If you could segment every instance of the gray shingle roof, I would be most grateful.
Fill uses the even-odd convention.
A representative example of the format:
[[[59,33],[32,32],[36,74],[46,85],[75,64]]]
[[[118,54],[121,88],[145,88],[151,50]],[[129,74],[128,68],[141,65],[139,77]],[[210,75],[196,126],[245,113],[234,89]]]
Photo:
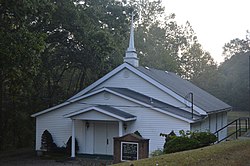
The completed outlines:
[[[173,106],[165,103],[158,100],[145,95],[134,91],[126,88],[119,88],[111,87],[107,87],[107,89],[111,89],[110,90],[126,96],[149,105],[155,108],[158,108],[165,111],[179,116],[187,119],[192,120],[196,119],[197,120],[203,117],[201,116],[199,116],[195,114],[193,116],[194,119],[192,119],[192,116],[191,111],[189,112],[180,108],[176,107]]]
[[[118,116],[126,119],[134,118],[137,117],[133,115],[125,112],[123,111],[110,106],[104,105],[99,105],[96,107],[106,111],[116,115]]]
[[[140,66],[137,69],[153,79],[164,86],[168,88],[177,94],[185,98],[185,96],[191,92],[193,93],[194,103],[194,104],[202,109],[208,113],[217,112],[215,111],[230,110],[231,106],[218,99],[212,95],[203,90],[190,82],[181,78],[174,73],[170,72],[167,72],[160,70],[149,68],[145,68]]]

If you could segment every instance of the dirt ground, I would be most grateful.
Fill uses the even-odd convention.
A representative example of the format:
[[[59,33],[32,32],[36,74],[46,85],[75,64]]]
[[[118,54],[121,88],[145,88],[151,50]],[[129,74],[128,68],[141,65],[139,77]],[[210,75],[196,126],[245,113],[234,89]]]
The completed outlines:
[[[22,166],[69,166],[100,166],[111,165],[113,161],[109,160],[91,159],[80,157],[77,158],[73,160],[69,158],[52,159],[48,159],[43,157],[37,157],[35,153],[36,152],[24,150],[26,151],[10,154],[1,154],[0,157],[0,166],[17,166],[15,165]]]

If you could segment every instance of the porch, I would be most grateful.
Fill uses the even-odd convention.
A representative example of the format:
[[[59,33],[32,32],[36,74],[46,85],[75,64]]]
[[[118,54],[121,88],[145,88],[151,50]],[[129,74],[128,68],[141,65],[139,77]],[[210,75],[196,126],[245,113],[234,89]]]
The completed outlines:
[[[80,153],[95,155],[113,155],[113,137],[122,136],[126,131],[127,127],[127,123],[136,120],[135,116],[113,107],[107,106],[97,106],[93,107],[89,107],[63,116],[66,118],[70,118],[72,121],[71,132],[72,138],[71,157],[74,158],[75,156],[75,138],[78,137],[78,141],[80,149]]]

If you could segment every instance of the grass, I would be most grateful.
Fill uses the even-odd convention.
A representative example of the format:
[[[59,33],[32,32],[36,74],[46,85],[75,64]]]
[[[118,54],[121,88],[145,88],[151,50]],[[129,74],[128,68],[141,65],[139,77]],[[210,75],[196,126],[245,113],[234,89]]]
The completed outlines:
[[[248,140],[243,140],[229,141],[218,144],[211,146],[198,149],[181,152],[163,155],[146,159],[135,161],[122,163],[115,165],[118,166],[128,166],[133,164],[135,166],[147,165],[154,166],[158,164],[160,166],[176,166],[174,165],[183,166],[196,166],[219,165],[238,165],[236,166],[245,165],[249,165],[250,163],[249,159],[250,157],[250,139],[246,139]]]
[[[228,112],[228,123],[232,122],[232,121],[241,117],[249,117],[249,115],[250,113],[246,111],[232,111]]]
[[[228,123],[232,122],[232,121],[237,119],[241,117],[249,117],[249,115],[250,113],[246,111],[231,111],[229,112],[228,113]],[[236,123],[234,123],[229,126],[228,127],[228,135],[236,131]],[[245,123],[246,123],[243,119],[241,122],[241,127],[243,128],[242,130],[246,129],[245,128]],[[229,136],[229,140],[236,139],[236,135],[235,134],[230,137]],[[244,134],[244,132],[241,133]]]

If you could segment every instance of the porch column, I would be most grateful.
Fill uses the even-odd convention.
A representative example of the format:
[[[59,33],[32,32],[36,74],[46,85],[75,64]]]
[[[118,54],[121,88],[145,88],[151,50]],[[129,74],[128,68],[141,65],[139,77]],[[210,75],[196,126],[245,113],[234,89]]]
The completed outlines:
[[[72,119],[72,138],[71,142],[72,140],[71,145],[71,158],[75,158],[75,121],[76,120]]]
[[[119,121],[119,136],[120,138],[123,134],[123,122],[121,121]]]

